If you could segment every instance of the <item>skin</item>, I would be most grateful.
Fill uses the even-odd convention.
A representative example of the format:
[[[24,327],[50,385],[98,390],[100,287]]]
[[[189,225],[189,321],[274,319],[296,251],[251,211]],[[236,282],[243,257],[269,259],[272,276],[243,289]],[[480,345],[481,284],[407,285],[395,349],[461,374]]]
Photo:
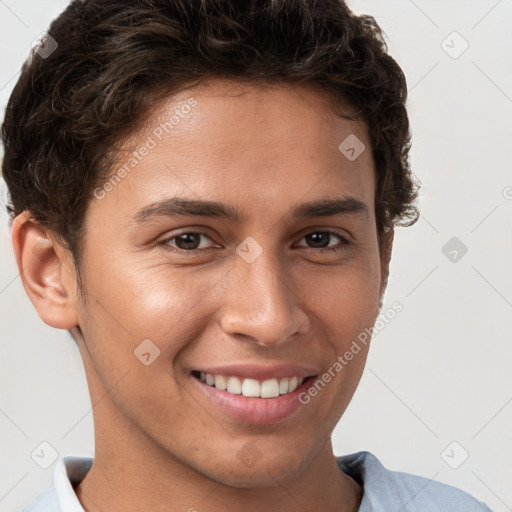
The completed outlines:
[[[79,300],[71,254],[58,244],[53,234],[40,228],[27,212],[17,217],[13,227],[13,244],[25,289],[43,321],[56,328],[74,330],[86,370],[94,417],[96,451],[92,469],[75,491],[86,511],[180,511],[193,509],[217,512],[232,510],[258,511],[287,510],[357,511],[364,489],[336,466],[330,436],[356,390],[366,361],[365,346],[320,393],[286,420],[270,425],[251,425],[224,415],[199,392],[190,371],[205,365],[290,363],[315,367],[321,376],[366,328],[373,326],[386,285],[393,233],[378,242],[374,205],[375,172],[366,125],[335,116],[324,95],[309,87],[244,85],[215,79],[161,102],[126,144],[127,151],[133,151],[190,96],[198,103],[103,199],[92,199],[87,212],[83,259],[86,302]],[[246,217],[241,223],[212,217],[157,217],[140,224],[133,220],[137,212],[153,202],[176,196],[225,202],[238,208]],[[336,196],[352,197],[367,204],[367,213],[296,219],[288,214],[296,204]],[[350,134],[355,134],[368,148],[354,161],[349,161],[337,147]],[[160,356],[146,367],[133,354],[143,339],[150,339],[161,350]],[[264,251],[250,264],[238,255],[235,248],[250,235]],[[261,458],[249,466],[240,455],[247,446],[256,447]],[[345,247],[335,235],[306,236],[332,229],[350,242]],[[199,232],[206,234],[183,243],[174,235]],[[320,252],[327,245],[340,251]],[[127,159],[128,153],[119,157],[120,167]]]

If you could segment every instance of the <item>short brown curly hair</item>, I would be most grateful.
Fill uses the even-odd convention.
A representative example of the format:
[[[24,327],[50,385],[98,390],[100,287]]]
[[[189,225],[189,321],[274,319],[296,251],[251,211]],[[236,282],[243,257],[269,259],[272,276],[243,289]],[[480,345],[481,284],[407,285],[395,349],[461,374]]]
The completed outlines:
[[[43,227],[51,230],[62,244],[72,252],[81,289],[80,259],[85,213],[95,187],[109,176],[118,143],[138,127],[143,117],[157,100],[197,84],[209,76],[251,82],[284,82],[316,86],[332,100],[333,110],[340,100],[348,100],[368,127],[377,175],[375,206],[378,237],[395,225],[410,225],[417,220],[417,186],[409,166],[410,132],[406,107],[407,89],[405,77],[399,65],[388,54],[382,31],[372,16],[357,16],[340,0],[87,0],[72,2],[49,26],[46,52],[57,43],[57,48],[49,55],[35,47],[25,64],[8,102],[1,134],[4,150],[2,172],[10,193],[9,213],[14,216],[28,210]]]

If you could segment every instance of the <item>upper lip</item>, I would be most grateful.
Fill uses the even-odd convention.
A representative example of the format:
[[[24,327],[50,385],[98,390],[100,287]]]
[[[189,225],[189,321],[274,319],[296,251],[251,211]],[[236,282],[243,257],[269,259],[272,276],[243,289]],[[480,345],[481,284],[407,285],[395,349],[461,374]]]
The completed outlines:
[[[250,364],[244,364],[232,364],[223,366],[195,368],[194,370],[214,375],[235,376],[242,379],[249,378],[262,381],[274,378],[295,377],[293,376],[305,378],[319,374],[314,368],[306,366],[287,364],[262,365]]]

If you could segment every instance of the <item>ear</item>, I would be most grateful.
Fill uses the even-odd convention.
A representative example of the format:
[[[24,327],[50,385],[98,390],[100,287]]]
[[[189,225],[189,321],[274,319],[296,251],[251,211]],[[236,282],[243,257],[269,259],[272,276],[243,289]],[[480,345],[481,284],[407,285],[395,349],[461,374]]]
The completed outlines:
[[[29,212],[24,212],[14,219],[12,227],[12,243],[18,268],[25,291],[43,321],[52,327],[68,330],[78,325],[78,318],[75,310],[77,286],[76,281],[76,274],[70,252],[64,248],[46,231],[33,219]]]
[[[382,306],[382,302],[385,291],[387,287],[389,272],[389,267],[391,258],[394,236],[394,230],[390,229],[389,231],[385,231],[382,235],[380,242],[380,250],[381,272],[381,282],[379,296],[379,310]]]

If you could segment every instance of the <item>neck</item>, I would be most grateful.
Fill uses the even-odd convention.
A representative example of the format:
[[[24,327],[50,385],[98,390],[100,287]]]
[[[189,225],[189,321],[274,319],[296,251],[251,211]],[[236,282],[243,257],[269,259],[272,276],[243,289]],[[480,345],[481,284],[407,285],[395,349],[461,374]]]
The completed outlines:
[[[329,439],[305,471],[289,482],[282,483],[276,478],[274,487],[236,488],[224,485],[199,473],[156,445],[133,426],[123,428],[110,416],[109,421],[98,421],[96,426],[107,425],[108,432],[96,427],[96,447],[93,465],[84,480],[77,486],[76,493],[86,512],[105,510],[112,512],[133,512],[143,510],[174,512],[205,510],[212,512],[226,512],[234,510],[253,512],[273,509],[279,502],[279,507],[290,512],[302,512],[306,510],[321,510],[327,512],[354,512],[358,510],[363,491],[357,483],[341,471],[336,462]],[[95,420],[100,418],[109,401],[105,399],[95,407]]]
[[[272,475],[276,485],[238,488],[226,485],[190,466],[156,443],[119,411],[97,379],[93,379],[88,381],[92,401],[96,404],[94,408],[95,438],[95,454],[93,464],[89,472],[76,489],[77,496],[86,512],[97,512],[105,509],[111,512],[137,512],[141,510],[150,510],[154,512],[174,512],[193,511],[225,512],[236,510],[247,512],[275,509],[276,505],[288,512],[302,512],[306,510],[321,510],[325,512],[354,512],[358,510],[362,497],[362,489],[354,480],[340,470],[335,459],[330,438],[325,443],[306,469],[285,482],[279,481],[279,475]]]
[[[112,512],[133,512],[143,510],[174,512],[193,511],[225,512],[236,510],[252,512],[275,508],[276,504],[288,512],[302,512],[306,510],[321,510],[327,512],[354,512],[358,510],[362,497],[362,489],[356,482],[342,472],[336,463],[329,440],[308,468],[294,480],[283,484],[276,479],[276,485],[272,487],[244,488],[229,487],[200,474],[168,455],[156,453],[155,447],[146,446],[142,443],[120,442],[114,447],[98,443],[92,467],[86,477],[77,487],[76,494],[86,512],[96,512],[100,510],[108,510]]]

